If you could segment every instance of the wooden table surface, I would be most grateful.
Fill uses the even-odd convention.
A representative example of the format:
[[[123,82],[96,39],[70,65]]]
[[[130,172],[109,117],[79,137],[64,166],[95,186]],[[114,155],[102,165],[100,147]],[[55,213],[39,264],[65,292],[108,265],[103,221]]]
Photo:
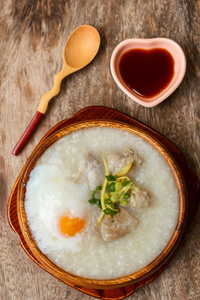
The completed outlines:
[[[137,0],[112,0],[108,1],[76,0],[53,0],[41,1],[37,0],[27,1],[7,0],[0,3],[0,34],[1,38],[0,55],[1,74],[0,79],[0,135],[1,141],[0,164],[0,282],[0,299],[5,300],[54,300],[65,299],[69,300],[80,299],[88,300],[93,298],[77,291],[60,282],[34,264],[24,252],[19,244],[18,239],[9,226],[6,216],[7,203],[10,192],[19,172],[33,149],[46,132],[59,121],[72,116],[81,108],[92,105],[99,105],[111,107],[123,112],[151,126],[166,136],[182,150],[191,168],[200,176],[199,160],[200,154],[200,132],[199,77],[200,73],[199,62],[199,36],[200,28],[199,24],[200,2],[193,0],[151,0],[147,1]],[[145,108],[133,102],[116,85],[111,75],[109,67],[110,58],[113,50],[118,43],[126,38],[142,38],[166,37],[174,40],[180,44],[185,53],[187,61],[187,69],[185,77],[178,89],[163,103],[153,108]],[[128,299],[155,300],[177,299],[194,300],[200,299],[200,208],[183,244],[165,271],[154,282],[132,294]],[[42,95],[52,87],[54,75],[62,68],[62,54],[65,42],[71,31],[82,24],[90,24],[97,28],[101,37],[101,45],[98,55],[92,63],[81,71],[70,76],[63,81],[60,94],[51,101],[48,111],[38,128],[21,154],[17,158],[11,154],[12,149],[33,116],[37,108]]]

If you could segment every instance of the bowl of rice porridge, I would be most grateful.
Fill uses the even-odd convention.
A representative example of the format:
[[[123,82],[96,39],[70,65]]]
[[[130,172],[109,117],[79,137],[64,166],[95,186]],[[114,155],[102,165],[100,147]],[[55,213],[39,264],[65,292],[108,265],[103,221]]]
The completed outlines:
[[[120,122],[112,121],[97,120],[77,123],[64,127],[53,134],[40,144],[33,152],[27,161],[20,179],[17,200],[17,210],[20,227],[25,240],[32,253],[48,272],[63,281],[84,287],[100,289],[113,288],[125,286],[138,282],[158,270],[169,258],[173,254],[179,243],[185,226],[187,199],[184,181],[178,166],[171,155],[158,140],[140,129]]]

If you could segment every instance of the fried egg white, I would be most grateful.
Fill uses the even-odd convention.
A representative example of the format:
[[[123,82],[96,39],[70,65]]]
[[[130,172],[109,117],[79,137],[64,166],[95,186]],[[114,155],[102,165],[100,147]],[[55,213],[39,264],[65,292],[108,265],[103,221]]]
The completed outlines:
[[[90,190],[85,186],[78,185],[67,179],[65,172],[62,168],[62,166],[50,165],[41,165],[35,167],[31,173],[29,181],[27,185],[25,207],[30,228],[35,234],[38,246],[43,253],[48,253],[48,248],[52,248],[57,251],[67,247],[76,252],[79,248],[78,245],[87,229],[91,207],[88,201],[90,194]],[[30,193],[32,196],[32,201],[28,201],[29,197]]]

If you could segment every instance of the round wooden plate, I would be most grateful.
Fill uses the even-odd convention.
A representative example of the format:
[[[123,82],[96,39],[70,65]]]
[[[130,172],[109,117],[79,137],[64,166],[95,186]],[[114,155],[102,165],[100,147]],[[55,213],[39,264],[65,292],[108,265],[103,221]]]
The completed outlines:
[[[53,127],[43,138],[39,143],[37,147],[48,137],[58,130],[68,125],[85,120],[99,120],[103,119],[119,121],[135,126],[149,133],[159,140],[168,150],[173,156],[182,172],[186,184],[188,195],[188,217],[187,222],[182,239],[183,239],[191,223],[197,208],[199,192],[199,184],[196,175],[188,168],[186,160],[180,150],[166,138],[146,125],[128,116],[110,108],[95,106],[97,107],[88,107],[83,109],[77,113],[71,118],[62,121]],[[70,286],[86,294],[102,299],[123,299],[133,293],[136,289],[149,283],[159,276],[168,264],[172,257],[170,257],[161,268],[152,274],[147,278],[136,283],[122,288],[99,290],[77,286],[70,283],[65,280],[64,282]],[[17,209],[16,205],[18,185],[23,169],[22,169],[17,179],[9,197],[7,214],[9,223],[11,227],[19,236],[20,243],[22,247],[32,260],[45,270],[47,271],[45,267],[35,258],[25,241],[19,225],[17,214]]]

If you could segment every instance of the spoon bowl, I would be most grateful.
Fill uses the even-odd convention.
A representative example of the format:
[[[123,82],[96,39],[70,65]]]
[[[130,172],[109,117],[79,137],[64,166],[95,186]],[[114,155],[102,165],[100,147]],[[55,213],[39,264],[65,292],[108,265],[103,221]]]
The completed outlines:
[[[43,95],[39,105],[38,109],[30,123],[18,142],[14,148],[11,154],[18,155],[25,145],[33,132],[42,118],[46,112],[48,105],[49,101],[60,92],[60,86],[63,79],[67,76],[81,69],[87,65],[93,60],[97,53],[100,45],[100,37],[98,31],[93,27],[89,25],[82,25],[74,30],[69,37],[65,45],[63,56],[63,66],[60,72],[55,76],[54,80],[54,84],[53,88]]]
[[[70,36],[69,37],[65,45],[65,47],[63,55],[63,59],[66,64],[70,67],[73,68],[78,69],[82,68],[91,62],[96,55],[98,51],[100,43],[100,37],[97,31],[94,27],[87,25],[83,25],[74,30]]]

